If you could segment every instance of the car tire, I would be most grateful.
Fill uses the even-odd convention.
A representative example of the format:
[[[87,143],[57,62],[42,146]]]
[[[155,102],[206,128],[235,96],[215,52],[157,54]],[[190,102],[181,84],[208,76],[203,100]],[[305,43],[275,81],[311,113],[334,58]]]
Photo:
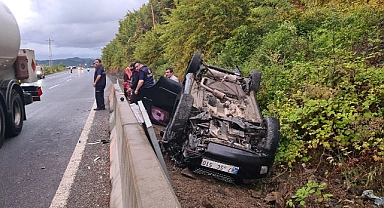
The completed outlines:
[[[14,89],[12,89],[11,96],[11,100],[10,104],[11,110],[11,115],[7,117],[8,121],[6,123],[6,136],[14,137],[20,134],[23,126],[24,114],[24,107],[20,94]]]
[[[254,93],[257,93],[259,89],[261,81],[261,71],[257,70],[252,70],[250,74],[251,81],[250,84],[250,90],[254,91]]]
[[[195,74],[200,68],[201,63],[202,65],[201,53],[199,52],[195,52],[190,61],[187,68],[186,74],[191,73]]]
[[[192,108],[193,102],[194,100],[192,95],[188,94],[182,94],[180,98],[179,102],[172,120],[170,123],[170,130],[176,132],[184,129],[187,122]]]
[[[2,146],[4,141],[5,133],[5,122],[6,124],[4,110],[2,104],[0,104],[0,149]]]
[[[263,120],[262,125],[263,129],[264,127],[266,131],[265,137],[265,141],[261,147],[266,150],[269,155],[275,155],[280,137],[280,127],[279,120],[275,118],[271,117],[265,117]]]

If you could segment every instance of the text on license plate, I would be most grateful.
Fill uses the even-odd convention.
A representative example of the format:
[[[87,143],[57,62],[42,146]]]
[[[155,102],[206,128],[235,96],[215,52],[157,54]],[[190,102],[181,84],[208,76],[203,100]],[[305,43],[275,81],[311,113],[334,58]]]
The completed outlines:
[[[238,173],[239,167],[234,166],[217,162],[203,158],[201,164],[202,166],[214,169],[228,173],[232,174],[236,174]]]

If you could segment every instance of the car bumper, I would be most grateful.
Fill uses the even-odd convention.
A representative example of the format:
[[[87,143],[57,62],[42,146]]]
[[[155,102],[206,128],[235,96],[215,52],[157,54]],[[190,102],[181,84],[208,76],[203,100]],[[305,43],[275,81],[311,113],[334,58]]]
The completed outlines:
[[[232,176],[238,176],[244,179],[255,179],[267,177],[269,170],[273,163],[274,157],[269,156],[264,153],[257,154],[252,152],[231,147],[215,143],[208,144],[208,148],[202,157],[198,158],[190,159],[189,162],[192,166],[201,168],[200,165],[203,158],[239,167],[239,170],[236,175]],[[220,171],[203,167],[205,169],[209,171],[222,173]],[[232,174],[224,173],[230,175]]]

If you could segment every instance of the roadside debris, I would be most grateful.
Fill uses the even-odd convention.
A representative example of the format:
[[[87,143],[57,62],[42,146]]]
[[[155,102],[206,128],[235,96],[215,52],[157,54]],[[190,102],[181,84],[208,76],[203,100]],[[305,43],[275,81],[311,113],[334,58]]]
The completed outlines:
[[[268,193],[265,198],[264,200],[268,203],[276,202],[278,198],[279,194],[279,192],[270,192],[272,193]]]
[[[194,173],[187,168],[184,168],[181,172],[182,175],[193,179],[196,179],[196,176],[195,178]]]
[[[144,119],[140,109],[138,105],[134,103],[130,104],[130,106],[139,124],[143,124],[144,123]]]
[[[101,143],[104,144],[110,143],[110,141],[108,140],[100,140]]]
[[[100,144],[98,143],[106,144],[111,142],[108,140],[103,139],[101,140],[97,140],[94,142],[90,142],[87,144]]]
[[[94,162],[95,162],[100,159],[100,157],[96,157],[94,160]]]
[[[374,200],[374,203],[379,206],[380,206],[384,204],[384,198],[382,197],[375,196],[373,193],[373,190],[367,190],[363,191],[363,192],[361,196],[364,198],[368,198]]]

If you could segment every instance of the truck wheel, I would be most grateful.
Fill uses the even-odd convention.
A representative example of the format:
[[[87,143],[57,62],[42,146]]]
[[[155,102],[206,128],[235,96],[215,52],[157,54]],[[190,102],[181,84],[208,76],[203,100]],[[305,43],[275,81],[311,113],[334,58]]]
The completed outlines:
[[[250,74],[251,81],[250,84],[250,90],[254,91],[254,93],[257,93],[260,85],[261,79],[261,71],[257,70],[252,70]]]
[[[195,74],[200,68],[200,66],[202,63],[201,57],[201,53],[197,52],[193,54],[193,56],[188,65],[187,69],[186,74],[191,73]]]
[[[278,144],[280,137],[280,127],[279,120],[275,118],[271,117],[266,117],[263,119],[262,126],[266,129],[265,140],[265,141],[261,147],[265,149],[268,153],[269,154],[274,156],[276,152],[278,145]]]
[[[3,144],[5,135],[5,122],[6,124],[4,112],[3,110],[3,107],[0,103],[0,148]]]
[[[24,108],[22,100],[20,94],[14,89],[13,88],[11,95],[11,103],[10,101],[11,107],[11,113],[9,117],[8,115],[8,120],[6,124],[6,135],[11,137],[19,135],[21,131],[23,126],[24,112]]]

